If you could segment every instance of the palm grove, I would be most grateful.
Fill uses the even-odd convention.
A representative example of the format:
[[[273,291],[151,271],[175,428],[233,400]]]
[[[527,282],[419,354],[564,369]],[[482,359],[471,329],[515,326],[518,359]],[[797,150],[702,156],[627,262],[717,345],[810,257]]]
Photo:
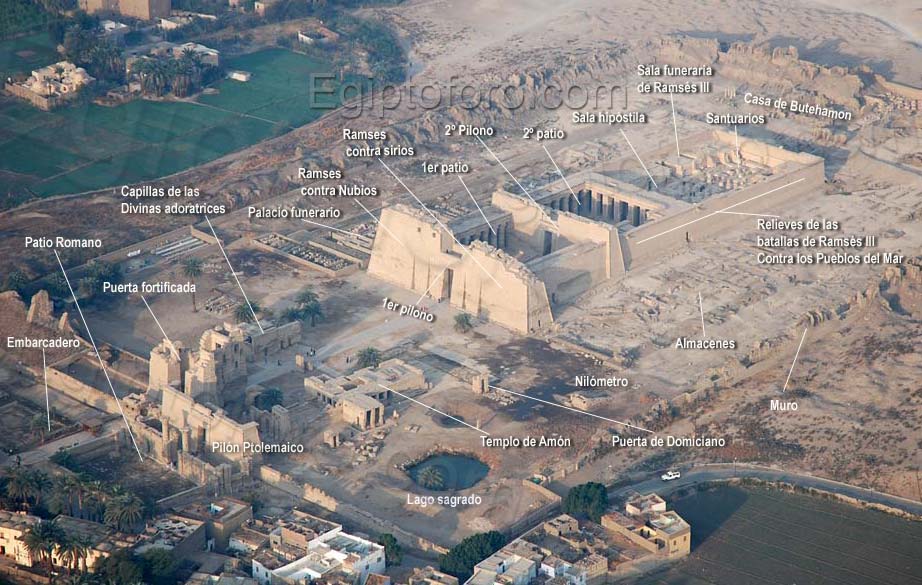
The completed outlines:
[[[87,575],[87,560],[94,544],[81,534],[69,534],[58,521],[59,517],[66,516],[102,523],[111,528],[125,533],[140,532],[151,513],[152,506],[117,485],[105,483],[77,473],[62,473],[51,477],[41,469],[15,465],[7,468],[0,482],[0,508],[26,512],[41,519],[24,534],[23,541],[35,563],[48,574],[50,583],[54,577],[53,563],[57,564],[74,577],[73,582],[90,582],[91,577]],[[136,563],[128,558],[116,557],[97,570],[101,579],[106,572],[125,572],[137,575],[139,581],[145,571],[144,562]],[[71,463],[67,454],[61,451],[52,458],[66,468]],[[120,566],[125,563],[136,564],[135,568]]]

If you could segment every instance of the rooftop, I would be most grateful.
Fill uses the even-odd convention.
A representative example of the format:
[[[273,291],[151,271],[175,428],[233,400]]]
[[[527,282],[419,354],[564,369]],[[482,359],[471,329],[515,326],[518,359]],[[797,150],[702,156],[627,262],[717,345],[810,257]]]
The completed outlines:
[[[177,515],[166,515],[148,524],[142,538],[144,543],[136,549],[140,552],[153,548],[171,549],[180,544],[204,524],[200,521]]]
[[[689,529],[689,525],[674,511],[668,511],[659,514],[650,520],[650,525],[658,531],[670,535],[679,534]]]
[[[202,520],[222,521],[244,511],[251,506],[247,503],[233,498],[223,497],[208,503],[204,503],[200,502],[189,505],[181,510],[184,515],[197,519]]]

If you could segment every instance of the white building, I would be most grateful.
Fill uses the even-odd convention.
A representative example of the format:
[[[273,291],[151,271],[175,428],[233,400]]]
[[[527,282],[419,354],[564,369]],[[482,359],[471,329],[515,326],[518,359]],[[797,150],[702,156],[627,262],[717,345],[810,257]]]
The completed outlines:
[[[5,557],[19,565],[32,566],[32,558],[23,540],[25,535],[31,527],[39,522],[39,517],[4,510],[0,510],[0,557]]]
[[[124,42],[124,38],[127,33],[130,32],[130,27],[123,23],[111,20],[102,20],[99,24],[102,36],[112,40],[120,44]]]
[[[370,573],[382,573],[385,569],[385,554],[383,546],[338,530],[331,530],[319,535],[308,543],[306,555],[287,563],[267,562],[267,557],[258,556],[252,560],[252,575],[262,585],[269,585],[281,583],[298,583],[307,582],[337,572],[351,576],[358,585],[364,585]],[[269,560],[278,561],[278,556],[272,556]]]
[[[191,51],[200,57],[203,63],[217,66],[220,62],[220,52],[204,45],[192,42],[189,42],[173,47],[171,52],[174,58],[180,58],[187,50]]]
[[[505,549],[501,549],[475,566],[474,574],[464,585],[528,585],[537,575],[537,563],[533,560],[510,552]]]

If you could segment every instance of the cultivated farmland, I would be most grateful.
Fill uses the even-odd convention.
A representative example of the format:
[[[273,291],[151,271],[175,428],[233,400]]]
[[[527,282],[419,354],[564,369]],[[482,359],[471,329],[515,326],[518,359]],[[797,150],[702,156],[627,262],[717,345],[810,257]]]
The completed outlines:
[[[906,521],[880,512],[865,510],[823,499],[758,488],[720,487],[676,501],[675,508],[692,525],[693,547],[691,556],[664,573],[652,575],[638,581],[636,585],[792,585],[828,584],[861,585],[884,584],[905,585],[922,583],[922,523]]]
[[[40,196],[80,192],[148,180],[167,175],[204,163],[309,122],[326,110],[308,107],[309,75],[325,71],[323,65],[303,55],[280,49],[271,49],[228,59],[227,68],[252,72],[252,79],[246,83],[225,79],[215,85],[215,92],[187,101],[158,101],[138,100],[114,107],[84,104],[51,112],[43,112],[12,99],[2,100],[0,106],[0,193],[16,192],[27,189]],[[326,96],[328,104],[335,105],[331,96]]]

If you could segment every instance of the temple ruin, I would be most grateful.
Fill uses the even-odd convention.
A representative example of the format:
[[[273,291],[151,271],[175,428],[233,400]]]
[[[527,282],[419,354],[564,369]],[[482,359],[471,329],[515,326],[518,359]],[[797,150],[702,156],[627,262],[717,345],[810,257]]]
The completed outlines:
[[[490,204],[460,216],[436,209],[433,216],[421,209],[398,203],[383,210],[380,221],[384,229],[377,231],[368,270],[371,275],[485,318],[522,333],[537,332],[554,324],[553,311],[602,282],[643,267],[694,242],[729,232],[739,222],[722,210],[744,205],[747,212],[777,209],[780,204],[823,186],[825,165],[820,157],[794,152],[722,131],[709,131],[687,142],[701,146],[680,156],[666,148],[643,156],[652,162],[650,176],[638,170],[636,158],[625,159],[598,172],[582,171],[521,196],[500,189],[493,193]]]

